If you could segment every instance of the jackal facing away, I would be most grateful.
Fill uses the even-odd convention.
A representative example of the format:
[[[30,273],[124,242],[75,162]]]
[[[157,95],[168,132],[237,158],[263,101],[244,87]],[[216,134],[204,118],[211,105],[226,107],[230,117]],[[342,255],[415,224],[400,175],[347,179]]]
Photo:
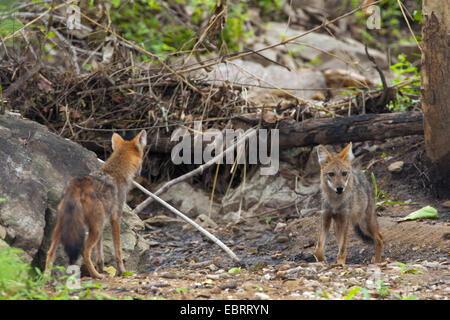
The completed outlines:
[[[102,238],[103,230],[106,220],[109,219],[111,224],[118,275],[122,274],[125,270],[122,258],[120,238],[120,220],[124,204],[133,179],[140,172],[143,155],[143,151],[147,141],[146,131],[142,130],[135,138],[130,141],[123,140],[118,134],[114,133],[112,137],[112,146],[113,152],[109,158],[98,171],[86,176],[75,177],[70,180],[65,189],[63,197],[58,207],[58,216],[46,262],[45,271],[49,270],[50,264],[54,262],[56,246],[61,242],[69,258],[70,264],[74,264],[78,258],[81,252],[86,266],[91,276],[97,278],[102,278],[104,264]],[[95,245],[97,250],[96,259],[97,271],[91,260],[91,251]],[[88,235],[85,243],[85,226],[87,227]]]
[[[363,173],[358,169],[352,167],[352,161],[354,157],[352,150],[352,143],[350,142],[339,154],[335,155],[330,154],[325,147],[320,145],[317,150],[321,171],[322,213],[318,239],[315,251],[315,256],[318,261],[325,261],[324,248],[332,219],[334,221],[335,231],[338,247],[337,264],[345,265],[346,260],[346,251],[349,226],[353,225],[355,232],[366,242],[373,241],[375,244],[375,263],[381,262],[381,258],[383,246],[383,238],[379,231],[375,211],[374,192],[371,185]]]

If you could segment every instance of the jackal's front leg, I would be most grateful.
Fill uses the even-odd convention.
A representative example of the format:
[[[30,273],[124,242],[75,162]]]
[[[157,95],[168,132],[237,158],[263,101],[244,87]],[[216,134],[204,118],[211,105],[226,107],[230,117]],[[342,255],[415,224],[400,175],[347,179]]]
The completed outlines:
[[[337,264],[344,265],[345,265],[346,261],[346,252],[348,237],[349,228],[349,224],[348,219],[344,216],[339,215],[335,219],[335,230],[338,246]]]
[[[326,259],[324,253],[324,248],[326,243],[327,235],[328,235],[331,223],[331,213],[330,213],[326,211],[322,211],[321,220],[319,228],[318,240],[317,241],[315,252],[315,257],[318,262],[322,261],[326,262]]]

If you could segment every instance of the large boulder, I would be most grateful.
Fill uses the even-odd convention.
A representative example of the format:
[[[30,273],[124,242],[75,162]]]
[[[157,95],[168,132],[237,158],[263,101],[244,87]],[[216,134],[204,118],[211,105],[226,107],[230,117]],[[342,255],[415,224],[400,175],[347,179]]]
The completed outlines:
[[[62,138],[48,131],[46,127],[10,114],[0,116],[0,162],[4,165],[0,173],[0,197],[8,200],[0,203],[0,229],[4,230],[5,235],[4,239],[10,246],[22,249],[27,253],[35,266],[43,267],[56,221],[58,204],[67,181],[74,176],[87,174],[100,166],[95,154],[74,143],[67,139]],[[137,232],[144,228],[142,221],[129,210],[125,210],[121,224],[121,237],[124,261],[127,269],[137,271],[144,269],[149,246]],[[108,222],[105,229],[104,243],[105,263],[115,265],[111,233]],[[61,247],[57,251],[57,257],[54,264],[67,265],[67,259]]]

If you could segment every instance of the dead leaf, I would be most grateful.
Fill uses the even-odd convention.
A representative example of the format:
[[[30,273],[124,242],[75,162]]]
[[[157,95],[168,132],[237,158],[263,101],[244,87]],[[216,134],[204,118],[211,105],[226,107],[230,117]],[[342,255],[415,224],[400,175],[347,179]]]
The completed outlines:
[[[53,90],[52,86],[52,82],[51,82],[47,79],[41,74],[39,72],[39,77],[38,88],[43,91],[46,92],[52,91]]]
[[[268,110],[264,110],[262,119],[263,117],[264,122],[269,123],[275,123],[277,122],[277,118],[274,112]]]

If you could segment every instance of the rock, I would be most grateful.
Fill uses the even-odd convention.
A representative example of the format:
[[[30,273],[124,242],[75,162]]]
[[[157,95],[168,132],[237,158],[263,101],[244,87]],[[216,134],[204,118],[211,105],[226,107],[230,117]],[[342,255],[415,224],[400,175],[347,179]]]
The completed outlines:
[[[443,201],[441,204],[442,206],[446,208],[450,208],[450,200],[445,200],[447,201]]]
[[[195,221],[196,222],[200,225],[205,228],[217,228],[217,225],[214,220],[211,219],[208,215],[204,214],[200,214]]]
[[[323,70],[331,68],[339,68],[344,69],[348,68],[347,62],[335,58],[326,53],[331,53],[344,58],[349,61],[358,61],[359,65],[364,66],[364,69],[370,70],[371,78],[378,80],[378,74],[371,69],[371,63],[366,56],[363,44],[350,38],[342,38],[338,39],[325,33],[312,32],[298,39],[298,41],[306,45],[302,45],[292,42],[288,43],[283,46],[283,50],[288,50],[292,52],[297,56],[307,61],[320,61],[317,67]],[[306,31],[293,27],[287,27],[285,23],[272,22],[268,26],[263,36],[266,43],[270,44],[274,44],[278,43],[284,39],[296,36],[301,34]],[[378,65],[382,68],[387,68],[389,64],[384,53],[374,49],[369,49],[369,54],[375,58]]]
[[[219,287],[221,290],[232,289],[236,289],[237,287],[237,282],[235,281],[231,281],[233,282],[229,282],[219,286]]]
[[[0,162],[4,165],[0,173],[0,195],[8,200],[0,204],[0,220],[2,227],[6,229],[5,241],[13,247],[22,249],[30,257],[34,265],[42,268],[45,263],[46,256],[55,224],[57,213],[56,209],[67,181],[74,176],[87,174],[101,166],[95,154],[68,140],[49,132],[47,128],[37,123],[7,114],[0,116]],[[136,233],[145,227],[139,217],[133,214],[129,208],[124,211],[121,228],[123,256],[126,268],[131,271],[144,270],[148,248],[145,240]],[[109,222],[105,226],[104,245],[105,265],[115,265],[114,252],[111,239]],[[55,265],[67,265],[67,258],[60,245],[55,260]]]
[[[267,294],[260,292],[256,292],[254,296],[256,300],[269,300],[270,298]]]
[[[162,199],[170,203],[186,215],[191,218],[196,218],[198,215],[203,214],[209,217],[209,212],[210,200],[209,196],[202,190],[193,187],[188,183],[183,181],[175,185],[170,188],[163,194],[161,196]],[[213,212],[217,212],[216,208],[215,208],[213,204]]]
[[[7,234],[7,232],[6,228],[1,225],[0,226],[0,240],[4,240]]]
[[[161,227],[172,223],[179,223],[183,221],[181,220],[176,218],[165,216],[167,215],[161,214],[159,214],[155,216],[147,219],[143,221],[144,223],[149,225]]]
[[[322,72],[306,68],[300,69],[295,68],[290,71],[283,67],[272,63],[266,67],[261,64],[251,61],[236,59],[232,63],[216,65],[211,73],[203,74],[201,70],[198,77],[205,77],[212,82],[222,83],[225,81],[238,84],[260,85],[268,86],[273,85],[280,88],[285,89],[296,96],[301,98],[310,99],[318,90],[304,90],[309,88],[322,89],[326,88],[326,80]],[[277,89],[271,90],[256,87],[248,89],[248,97],[252,98],[261,99],[261,96],[268,93],[269,96],[273,94],[283,96],[286,94]],[[259,80],[262,79],[263,83]]]
[[[278,243],[284,243],[289,242],[289,238],[286,236],[283,235],[278,237],[277,236],[276,241]]]
[[[228,212],[235,212],[239,210],[242,191],[242,208],[244,217],[251,216],[259,209],[278,208],[291,204],[297,199],[297,194],[291,188],[292,181],[289,179],[277,174],[273,176],[261,175],[258,170],[251,178],[246,181],[244,189],[240,186],[235,189],[222,199],[222,212],[227,213],[227,219],[230,220],[233,216]],[[291,165],[281,162],[280,165],[280,170],[286,169],[294,172],[295,168]]]
[[[278,222],[273,231],[275,233],[277,233],[281,231],[285,230],[285,229],[287,225],[286,223]]]
[[[227,223],[237,224],[240,220],[240,215],[238,211],[234,212],[234,211],[230,212],[229,212],[222,217],[222,220]]]
[[[397,173],[402,171],[404,164],[404,162],[402,161],[396,161],[392,163],[388,166],[388,171],[390,172]]]

